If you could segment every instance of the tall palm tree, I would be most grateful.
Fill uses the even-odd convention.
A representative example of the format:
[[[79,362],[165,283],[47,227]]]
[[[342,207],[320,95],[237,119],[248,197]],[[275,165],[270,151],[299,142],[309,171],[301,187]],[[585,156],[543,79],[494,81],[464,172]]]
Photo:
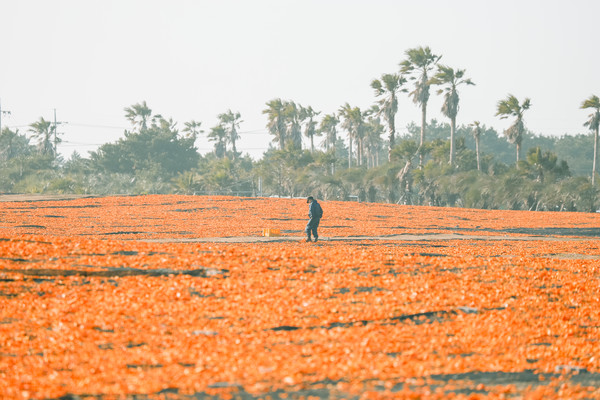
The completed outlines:
[[[29,132],[31,132],[33,137],[38,140],[38,148],[41,154],[46,155],[54,155],[55,150],[52,141],[52,136],[54,133],[55,125],[54,127],[51,121],[47,121],[41,116],[39,120],[29,125],[30,127]]]
[[[439,61],[441,57],[432,53],[430,47],[419,47],[410,49],[405,52],[407,59],[400,63],[401,73],[409,75],[411,80],[415,80],[415,89],[410,93],[414,103],[420,105],[422,114],[421,123],[421,127],[420,146],[422,147],[424,143],[426,135],[426,111],[429,98],[429,90],[430,86],[429,79],[429,73]],[[423,153],[420,153],[420,164],[422,167],[423,161]]]
[[[367,167],[377,167],[379,164],[379,154],[382,147],[382,141],[381,137],[384,131],[384,126],[381,124],[380,119],[381,111],[377,105],[374,105],[363,114],[368,119],[364,125],[365,129],[364,146],[367,159]]]
[[[232,147],[233,158],[235,159],[237,156],[236,142],[239,138],[238,132],[240,123],[242,122],[240,112],[233,113],[230,109],[225,113],[219,114],[218,118],[221,124],[224,128],[227,134],[227,142],[231,143]]]
[[[361,156],[362,150],[362,137],[364,133],[362,115],[360,108],[356,107],[352,107],[347,103],[339,109],[341,119],[343,117],[342,127],[348,132],[349,142],[348,165],[350,169],[352,166],[352,148],[353,140],[356,142],[357,164],[361,166],[362,160]]]
[[[302,107],[301,110],[301,121],[308,120],[305,126],[304,135],[310,139],[311,150],[314,154],[314,136],[321,134],[317,128],[317,122],[313,119],[321,113],[313,110],[311,106],[306,108]]]
[[[452,167],[454,164],[454,155],[455,151],[454,142],[454,138],[456,130],[456,119],[459,108],[459,95],[456,87],[462,84],[469,85],[475,85],[469,78],[464,78],[465,70],[463,69],[454,70],[453,68],[439,64],[437,73],[430,81],[431,84],[440,85],[444,85],[446,88],[438,90],[438,94],[444,93],[444,100],[441,111],[444,115],[450,119],[450,148],[449,163]]]
[[[325,147],[326,151],[328,151],[335,148],[335,144],[337,140],[337,126],[339,122],[334,113],[325,115],[321,121],[319,128],[319,132],[325,136]]]
[[[126,113],[126,118],[135,126],[139,126],[140,131],[145,131],[147,128],[147,123],[150,118],[152,114],[152,110],[147,106],[146,101],[141,102],[143,103],[138,103],[124,109]]]
[[[188,122],[185,122],[183,132],[185,132],[187,135],[195,140],[201,133],[204,133],[204,130],[201,129],[201,122],[198,122],[194,120],[192,120]]]
[[[226,151],[227,131],[222,125],[218,125],[213,127],[210,132],[207,136],[208,140],[215,142],[214,147],[215,154],[217,158],[224,158]]]
[[[482,129],[479,121],[475,121],[469,126],[473,127],[471,132],[475,140],[476,148],[477,168],[479,172],[481,170],[480,157],[480,138],[482,131]]]
[[[354,133],[351,115],[352,111],[352,107],[347,103],[339,109],[339,115],[342,120],[341,127],[347,131],[349,141],[348,154],[348,167],[351,168],[352,164],[352,149]]]
[[[509,117],[514,117],[516,118],[513,124],[506,130],[504,132],[510,142],[516,144],[516,160],[518,165],[520,158],[521,145],[524,131],[523,113],[530,108],[531,102],[529,98],[525,98],[521,105],[515,95],[509,94],[507,98],[498,102],[496,116],[500,116],[501,119],[505,119]]]
[[[302,106],[292,101],[287,101],[289,102],[285,102],[284,109],[284,114],[285,120],[287,127],[287,136],[290,140],[291,146],[296,149],[302,149],[301,113]]]
[[[286,128],[284,110],[284,103],[279,97],[278,99],[274,99],[266,103],[267,108],[262,111],[262,113],[267,115],[268,119],[267,127],[270,134],[274,135],[273,141],[279,143],[280,150],[284,150],[286,143]]]
[[[398,110],[398,103],[397,94],[400,92],[405,92],[408,90],[401,88],[407,81],[403,76],[396,74],[383,74],[380,80],[375,78],[371,83],[371,87],[375,90],[375,95],[381,99],[378,102],[380,112],[383,116],[388,126],[389,132],[388,140],[389,139],[388,161],[391,161],[391,156],[392,150],[395,145],[395,117]]]
[[[360,167],[364,164],[365,146],[364,147],[366,128],[365,130],[364,116],[362,112],[359,107],[355,107],[353,110],[352,116],[354,120],[355,130],[357,158],[357,163]]]
[[[598,96],[592,95],[587,99],[582,102],[581,109],[593,109],[593,112],[589,115],[589,119],[584,124],[584,126],[589,127],[594,133],[594,149],[593,153],[592,174],[592,186],[596,185],[595,184],[595,180],[597,160],[598,141],[600,124],[600,100]]]
[[[324,145],[325,149],[329,154],[330,161],[331,161],[330,165],[331,169],[330,170],[331,174],[335,173],[336,144],[337,140],[337,126],[339,121],[336,117],[335,113],[325,115],[321,121],[319,128],[320,133],[325,136],[325,140],[323,141],[322,145]]]

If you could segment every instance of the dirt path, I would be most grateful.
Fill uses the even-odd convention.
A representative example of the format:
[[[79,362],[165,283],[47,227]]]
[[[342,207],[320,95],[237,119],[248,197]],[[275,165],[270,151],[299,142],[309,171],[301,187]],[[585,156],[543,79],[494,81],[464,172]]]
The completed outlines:
[[[84,198],[90,198],[101,197],[94,195],[70,194],[0,194],[0,202],[19,202],[23,201],[27,202],[36,201],[53,201],[70,200]]]
[[[465,235],[453,233],[447,234],[444,233],[440,234],[405,234],[378,236],[359,236],[337,237],[320,237],[318,242],[348,242],[381,241],[432,241],[455,240],[470,240],[493,241],[503,240],[522,241],[585,241],[594,240],[589,238],[569,237],[531,236],[489,235]],[[160,243],[234,243],[289,242],[303,242],[304,236],[285,236],[273,237],[251,236],[233,236],[231,237],[212,237],[190,238],[172,238],[150,239],[142,239],[141,241]]]
[[[407,242],[430,241],[466,240],[473,241],[498,241],[502,240],[519,241],[588,241],[597,239],[573,237],[528,236],[488,235],[465,235],[451,233],[453,234],[422,234],[420,235],[412,234],[381,236],[361,236],[339,237],[320,237],[319,242],[313,245],[325,243],[356,243],[363,242],[367,243],[380,242]],[[305,238],[302,236],[287,236],[273,237],[251,236],[238,236],[236,237],[214,237],[192,238],[176,238],[144,239],[139,241],[158,243],[227,243],[231,244],[240,243],[284,243],[303,242]],[[570,253],[547,254],[543,258],[562,259],[593,260],[600,260],[600,256],[596,255]]]

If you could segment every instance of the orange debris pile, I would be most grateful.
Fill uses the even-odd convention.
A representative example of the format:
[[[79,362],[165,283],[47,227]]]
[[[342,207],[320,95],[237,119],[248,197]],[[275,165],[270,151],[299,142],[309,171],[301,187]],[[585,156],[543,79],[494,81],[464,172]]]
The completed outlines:
[[[257,398],[271,393],[336,397],[393,398],[597,398],[600,394],[600,247],[589,231],[600,228],[600,217],[590,214],[489,211],[369,204],[322,202],[326,213],[320,228],[321,236],[347,239],[314,244],[289,241],[246,243],[182,243],[177,240],[204,237],[260,236],[261,227],[277,222],[283,236],[300,235],[305,225],[307,206],[302,200],[148,195],[62,201],[0,203],[0,398],[57,398],[69,394],[84,396],[159,396],[164,392],[185,398],[202,392],[229,398],[243,391]],[[425,234],[459,232],[464,238],[428,239]],[[423,235],[419,240],[388,236],[407,233]],[[378,240],[352,240],[352,236],[379,236]]]

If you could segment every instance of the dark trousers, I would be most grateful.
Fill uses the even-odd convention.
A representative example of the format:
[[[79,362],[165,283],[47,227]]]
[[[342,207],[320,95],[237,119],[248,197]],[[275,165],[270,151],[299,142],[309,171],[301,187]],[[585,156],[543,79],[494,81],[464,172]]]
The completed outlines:
[[[311,238],[311,232],[314,237],[314,238],[318,238],[318,234],[317,229],[319,225],[320,219],[321,218],[311,218],[308,223],[306,227],[305,232],[306,233],[308,238]]]

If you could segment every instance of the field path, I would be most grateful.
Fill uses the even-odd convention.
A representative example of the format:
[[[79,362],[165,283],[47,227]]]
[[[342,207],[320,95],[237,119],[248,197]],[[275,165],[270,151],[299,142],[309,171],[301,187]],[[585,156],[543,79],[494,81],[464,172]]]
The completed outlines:
[[[490,235],[466,235],[453,233],[449,234],[442,233],[440,234],[404,234],[377,236],[359,236],[337,237],[320,237],[318,242],[344,242],[375,241],[429,241],[452,240],[471,240],[494,241],[502,240],[521,241],[588,241],[593,239],[588,238],[574,237],[532,236]],[[274,237],[252,236],[232,236],[230,237],[213,237],[143,239],[139,241],[158,243],[258,243],[281,242],[303,242],[306,237],[300,236],[278,236]]]

